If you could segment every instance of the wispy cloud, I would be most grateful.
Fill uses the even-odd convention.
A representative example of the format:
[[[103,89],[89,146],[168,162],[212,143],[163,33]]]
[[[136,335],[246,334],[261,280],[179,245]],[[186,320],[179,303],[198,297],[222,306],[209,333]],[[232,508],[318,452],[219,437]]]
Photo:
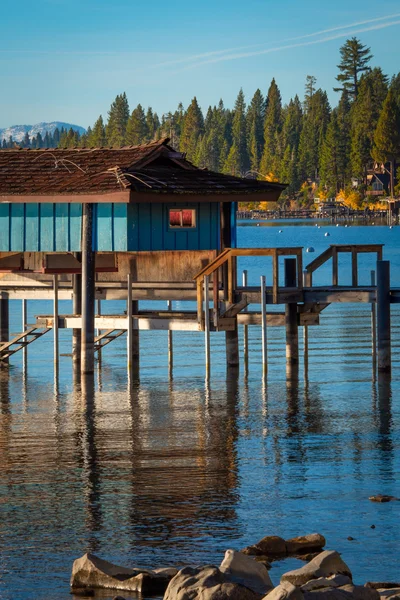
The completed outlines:
[[[229,51],[223,55],[214,57],[208,59],[195,62],[183,68],[178,70],[178,72],[196,68],[203,65],[226,61],[241,59],[255,56],[259,56],[291,49],[320,44],[345,37],[349,35],[349,30],[341,31],[333,35],[325,36],[316,40],[305,41],[293,44],[287,44],[271,47],[249,52],[241,52],[229,53]],[[396,20],[372,25],[368,27],[352,29],[351,34],[357,34],[372,31],[379,30],[400,24],[400,20]],[[301,39],[322,34],[320,31],[319,34],[309,34],[300,38],[293,39]],[[337,31],[342,28],[334,28],[326,31]],[[351,27],[357,27],[354,23]],[[346,26],[347,30],[350,26]]]
[[[188,56],[161,62],[153,65],[151,68],[155,68],[180,64],[216,57],[220,57],[244,50],[248,50],[252,48],[263,48],[263,51],[270,49],[265,47],[265,42],[256,44],[223,49]],[[400,13],[396,13],[389,15],[383,16],[355,22],[350,24],[335,27],[318,31],[300,36],[292,37],[281,40],[280,44],[295,41],[307,39],[338,31],[347,33],[342,34],[346,35],[350,34],[347,30],[358,27],[362,25],[377,23],[400,17]],[[274,51],[276,47],[272,46],[270,52]],[[389,26],[394,23],[388,23],[383,26]]]

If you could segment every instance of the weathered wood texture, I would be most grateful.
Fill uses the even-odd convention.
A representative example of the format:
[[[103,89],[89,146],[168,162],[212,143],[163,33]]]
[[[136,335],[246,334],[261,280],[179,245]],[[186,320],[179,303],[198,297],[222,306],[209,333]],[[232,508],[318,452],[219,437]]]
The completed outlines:
[[[81,350],[81,372],[85,374],[89,374],[94,372],[94,313],[95,291],[95,258],[92,249],[93,215],[93,205],[89,204],[84,205],[82,228],[82,315]]]
[[[377,287],[377,340],[378,354],[378,370],[384,372],[390,372],[391,368],[391,325],[390,302],[390,265],[389,261],[377,261],[377,271],[376,275]]]

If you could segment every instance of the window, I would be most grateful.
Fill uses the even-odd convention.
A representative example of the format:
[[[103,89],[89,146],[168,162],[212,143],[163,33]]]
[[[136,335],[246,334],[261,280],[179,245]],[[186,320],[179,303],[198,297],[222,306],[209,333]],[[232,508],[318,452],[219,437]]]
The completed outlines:
[[[191,229],[196,227],[196,209],[185,209],[169,208],[169,228],[174,229]]]

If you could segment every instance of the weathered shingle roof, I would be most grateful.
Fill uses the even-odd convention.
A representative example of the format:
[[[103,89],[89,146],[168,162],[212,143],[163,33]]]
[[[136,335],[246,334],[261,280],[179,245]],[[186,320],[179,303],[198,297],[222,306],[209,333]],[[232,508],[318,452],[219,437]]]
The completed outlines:
[[[240,178],[199,169],[187,161],[183,154],[177,152],[168,145],[169,140],[165,138],[158,141],[136,147],[81,149],[44,149],[38,150],[16,149],[0,151],[0,201],[22,201],[21,197],[40,197],[41,201],[46,197],[73,196],[73,201],[79,201],[79,196],[102,196],[120,192],[127,192],[124,196],[128,202],[130,190],[134,201],[135,193],[146,193],[146,198],[151,199],[151,194],[207,195],[233,194],[243,196],[255,194],[271,194],[277,199],[285,185]]]

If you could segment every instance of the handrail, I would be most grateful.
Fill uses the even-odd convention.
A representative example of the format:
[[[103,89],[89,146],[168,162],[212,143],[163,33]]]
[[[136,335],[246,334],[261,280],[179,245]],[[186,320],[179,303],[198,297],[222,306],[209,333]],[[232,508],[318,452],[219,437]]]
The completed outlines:
[[[223,275],[224,283],[225,300],[231,305],[235,304],[236,278],[236,258],[242,256],[271,256],[273,260],[273,270],[272,289],[273,303],[278,303],[279,281],[279,256],[296,256],[297,266],[297,288],[301,290],[303,286],[302,273],[302,247],[292,247],[284,248],[227,248],[193,277],[196,282],[197,292],[197,309],[199,329],[204,330],[205,322],[203,306],[205,293],[209,293],[209,287],[206,282],[211,275],[212,277],[214,327],[218,328],[218,321],[220,317],[219,306],[219,270],[222,266],[224,269]]]
[[[305,267],[306,283],[307,287],[312,287],[312,274],[321,266],[331,258],[332,258],[332,286],[338,286],[338,253],[352,253],[352,286],[357,287],[358,285],[358,254],[365,253],[377,253],[377,260],[382,260],[384,244],[332,244],[320,255]]]

